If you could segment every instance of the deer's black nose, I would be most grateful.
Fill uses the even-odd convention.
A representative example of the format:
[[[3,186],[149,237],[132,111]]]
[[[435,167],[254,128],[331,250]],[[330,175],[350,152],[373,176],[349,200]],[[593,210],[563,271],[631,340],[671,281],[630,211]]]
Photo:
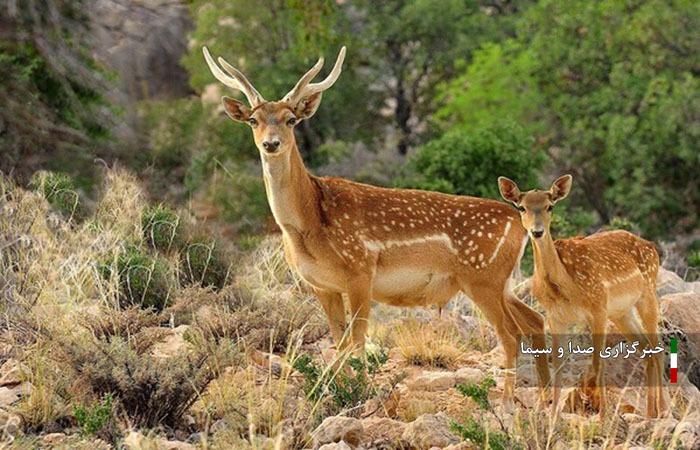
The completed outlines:
[[[277,139],[276,139],[268,141],[264,141],[262,144],[264,148],[267,152],[274,152],[278,149],[280,145],[280,141]]]
[[[543,236],[544,232],[542,231],[532,231],[532,234],[534,238],[541,238]]]

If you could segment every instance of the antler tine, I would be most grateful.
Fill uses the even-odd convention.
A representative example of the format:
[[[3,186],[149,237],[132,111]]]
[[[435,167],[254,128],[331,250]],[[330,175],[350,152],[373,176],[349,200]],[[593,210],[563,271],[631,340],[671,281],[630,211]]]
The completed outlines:
[[[322,81],[318,83],[308,84],[302,85],[301,82],[319,66],[323,59],[320,59],[316,66],[304,75],[297,85],[285,98],[290,102],[294,102],[319,92],[325,91],[333,85],[340,75],[346,52],[346,48],[344,45],[340,51],[333,68],[329,75]],[[320,71],[320,66],[308,80],[307,83]]]
[[[225,60],[219,56],[218,61],[223,68],[230,74],[256,98],[257,104],[264,102],[264,100],[260,93],[256,90],[250,81],[246,78],[244,74],[231,65]],[[251,102],[250,97],[249,98],[247,93],[246,95]],[[256,106],[253,103],[252,106]]]
[[[315,94],[315,93],[324,91],[331,87],[335,83],[339,76],[341,72],[346,52],[346,48],[347,47],[343,46],[340,51],[336,61],[332,70],[328,76],[322,81],[318,83],[309,84],[304,91],[304,95],[307,96]]]
[[[206,46],[204,46],[203,51],[205,59],[213,75],[221,82],[225,85],[234,89],[241,91],[246,97],[251,106],[256,106],[264,101],[263,97],[259,94],[245,77],[245,76],[227,63],[223,66],[228,70],[233,69],[232,73],[233,77],[223,72],[213,59],[210,54]]]
[[[292,90],[287,93],[283,98],[283,101],[292,102],[299,92],[301,92],[308,84],[320,71],[323,66],[324,62],[324,58],[320,57],[316,64],[308,71],[301,77]]]

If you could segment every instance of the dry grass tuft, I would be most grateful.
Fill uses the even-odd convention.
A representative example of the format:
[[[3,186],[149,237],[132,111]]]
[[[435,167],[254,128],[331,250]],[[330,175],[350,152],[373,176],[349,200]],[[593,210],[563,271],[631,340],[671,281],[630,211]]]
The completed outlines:
[[[457,367],[467,349],[466,345],[455,326],[452,322],[444,321],[422,322],[412,319],[403,322],[393,328],[391,335],[392,342],[399,350],[405,361],[409,364],[421,366],[429,366],[443,368],[453,368]]]

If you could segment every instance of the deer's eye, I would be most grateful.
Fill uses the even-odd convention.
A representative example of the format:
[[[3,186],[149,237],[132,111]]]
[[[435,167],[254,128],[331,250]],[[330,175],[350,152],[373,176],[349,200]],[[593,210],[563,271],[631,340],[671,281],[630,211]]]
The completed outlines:
[[[294,117],[292,117],[288,119],[286,123],[287,123],[288,126],[293,126],[297,123],[297,119]]]
[[[553,205],[549,205],[547,208],[548,213],[549,212],[553,211],[554,206]]]
[[[523,206],[517,205],[516,208],[518,211],[523,212],[525,211],[525,208]]]
[[[254,118],[249,118],[248,120],[248,124],[253,127],[258,125],[258,121]]]

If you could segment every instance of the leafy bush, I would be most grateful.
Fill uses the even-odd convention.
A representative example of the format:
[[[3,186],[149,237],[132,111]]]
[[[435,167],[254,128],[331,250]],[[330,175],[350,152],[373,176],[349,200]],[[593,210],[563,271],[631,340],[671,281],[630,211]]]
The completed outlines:
[[[82,205],[80,201],[80,196],[74,179],[67,174],[42,171],[39,171],[32,176],[29,184],[30,188],[36,190],[42,194],[50,204],[65,216],[69,218],[78,217],[82,214]]]
[[[204,287],[222,288],[226,281],[229,272],[227,266],[219,249],[219,244],[214,240],[202,240],[189,243],[182,251],[180,265],[181,281],[187,284],[197,283]]]
[[[106,394],[99,403],[94,404],[91,406],[78,405],[74,407],[74,415],[83,433],[93,435],[97,434],[105,427],[112,417],[112,404],[113,400],[111,394]]]
[[[382,350],[377,354],[367,353],[366,359],[350,356],[345,363],[355,372],[351,374],[343,370],[334,371],[330,367],[322,368],[307,354],[301,355],[293,362],[293,367],[303,375],[305,380],[303,390],[310,399],[317,401],[329,395],[338,409],[353,407],[358,405],[375,395],[376,390],[372,382],[373,376],[388,359],[388,355]]]
[[[496,432],[488,430],[476,420],[470,418],[463,424],[452,422],[451,426],[451,430],[459,436],[462,440],[472,442],[476,444],[481,448],[495,450],[507,450],[517,448],[511,446],[507,435],[501,432]]]
[[[456,194],[495,198],[500,198],[498,193],[496,179],[500,175],[516,179],[522,185],[533,185],[537,184],[536,171],[542,166],[543,158],[539,152],[533,151],[533,140],[523,128],[512,122],[499,121],[474,130],[455,130],[431,141],[419,148],[407,167],[407,176],[400,181],[401,185]]]
[[[501,419],[495,412],[488,398],[490,388],[496,385],[495,380],[489,377],[482,380],[479,384],[474,383],[462,384],[457,385],[456,388],[461,394],[473,400],[481,409],[490,413],[498,420],[501,430],[497,431],[490,430],[483,425],[480,421],[470,418],[463,424],[456,422],[452,422],[451,429],[460,436],[463,440],[472,442],[476,444],[481,448],[496,450],[518,449],[523,447],[517,443],[513,441]]]
[[[230,161],[223,163],[217,158],[209,160],[207,154],[201,154],[194,158],[186,179],[186,185],[191,192],[197,191],[198,198],[210,204],[215,205],[218,212],[218,217],[234,227],[239,233],[244,234],[256,233],[262,230],[266,219],[270,214],[262,178],[259,174],[259,167],[253,163],[241,163]]]
[[[148,206],[142,213],[141,222],[144,238],[149,245],[156,249],[167,251],[176,243],[179,237],[178,233],[180,228],[180,219],[178,215],[168,207],[162,205]]]
[[[639,226],[629,219],[622,217],[614,216],[610,221],[604,228],[607,230],[625,230],[634,233],[638,234],[641,232]]]
[[[688,266],[688,270],[685,277],[687,281],[691,281],[695,280],[700,279],[700,240],[694,240],[688,247],[686,250],[686,261]]]
[[[103,277],[107,279],[116,276],[119,286],[119,295],[121,307],[128,307],[134,305],[138,305],[144,308],[153,308],[160,311],[165,307],[169,297],[169,286],[166,266],[162,261],[149,255],[142,250],[135,246],[130,246],[118,253],[115,261],[103,263],[100,267]]]
[[[572,208],[565,204],[556,206],[552,216],[551,231],[555,239],[562,239],[586,234],[596,222],[595,214],[576,208]]]

